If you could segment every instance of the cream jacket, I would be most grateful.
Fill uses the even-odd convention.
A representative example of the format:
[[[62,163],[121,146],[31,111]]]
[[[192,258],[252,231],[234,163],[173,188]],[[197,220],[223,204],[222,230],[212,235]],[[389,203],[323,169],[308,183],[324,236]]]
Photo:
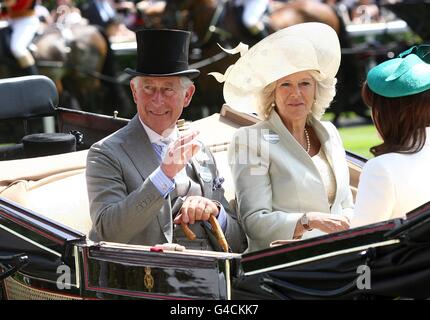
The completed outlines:
[[[409,154],[389,153],[379,156],[368,161],[363,168],[360,178],[355,209],[355,216],[352,222],[353,227],[359,226],[405,216],[405,214],[430,200],[430,189],[428,185],[430,178],[430,126],[426,130],[427,140],[422,150],[414,154]]]
[[[315,211],[340,215],[344,215],[351,219],[353,212],[353,199],[349,184],[349,173],[341,138],[333,124],[312,119],[312,125],[320,141],[335,175],[337,187],[336,196],[333,204],[330,209],[322,179],[317,168],[308,154],[289,132],[276,112],[272,112],[270,118],[255,125],[239,129],[234,136],[229,152],[229,160],[235,185],[239,216],[248,239],[249,251],[255,251],[269,247],[270,243],[275,240],[286,239],[292,239],[297,222],[305,212]],[[317,229],[304,234],[303,239],[325,234]]]

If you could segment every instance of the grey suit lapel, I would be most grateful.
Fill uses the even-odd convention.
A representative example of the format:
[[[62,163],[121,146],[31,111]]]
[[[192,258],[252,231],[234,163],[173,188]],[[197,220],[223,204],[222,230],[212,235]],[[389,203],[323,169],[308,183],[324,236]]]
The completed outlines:
[[[138,115],[137,115],[128,123],[128,130],[126,133],[127,140],[126,138],[122,147],[131,160],[142,177],[143,180],[147,179],[150,174],[159,166],[159,161],[157,157],[147,134],[139,120]],[[169,195],[157,217],[161,229],[166,236],[167,240],[171,242],[172,236],[172,223],[170,199],[170,195]]]
[[[137,115],[129,122],[128,126],[127,139],[124,141],[123,148],[127,154],[134,164],[138,171],[141,175],[144,180],[159,166],[159,162],[148,137]]]
[[[192,168],[194,169],[196,178],[197,178],[197,181],[200,185],[202,189],[202,196],[205,197],[206,197],[207,191],[205,187],[205,183],[200,175],[200,165],[196,159],[192,157],[191,162]]]
[[[201,187],[202,191],[202,196],[209,198],[212,198],[212,189],[214,174],[209,167],[210,166],[209,161],[211,161],[207,154],[205,149],[202,149],[196,156],[191,159],[191,164],[194,169],[197,180]],[[200,161],[200,157],[202,160]]]

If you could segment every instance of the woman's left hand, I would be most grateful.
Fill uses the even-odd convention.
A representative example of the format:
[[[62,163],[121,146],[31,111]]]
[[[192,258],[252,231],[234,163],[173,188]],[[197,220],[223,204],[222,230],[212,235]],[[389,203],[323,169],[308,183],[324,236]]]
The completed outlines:
[[[309,220],[309,226],[312,228],[318,229],[324,232],[329,233],[344,231],[350,229],[350,221],[346,216],[330,214],[318,212],[308,212],[307,216]]]

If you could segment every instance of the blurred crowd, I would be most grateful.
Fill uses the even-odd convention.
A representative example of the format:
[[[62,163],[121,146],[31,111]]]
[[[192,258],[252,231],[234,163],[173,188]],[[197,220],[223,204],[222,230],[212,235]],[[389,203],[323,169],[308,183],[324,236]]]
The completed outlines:
[[[395,19],[395,16],[389,11],[384,9],[381,5],[382,3],[395,2],[392,0],[385,1],[377,0],[339,0],[341,1],[333,0],[328,0],[324,2],[332,5],[337,7],[339,13],[346,24],[351,24],[349,23],[358,24],[380,22],[384,22]]]
[[[38,17],[42,23],[39,27],[54,24],[64,25],[83,24],[90,24],[99,26],[104,30],[112,41],[123,41],[134,40],[134,34],[133,30],[145,25],[148,16],[154,17],[161,16],[166,4],[166,1],[134,1],[112,0],[90,0],[86,1],[60,0],[0,0],[0,20],[12,22],[19,18],[20,20],[24,18],[28,20],[28,17]]]
[[[41,21],[47,24],[58,23],[63,24],[86,23],[98,25],[105,29],[110,38],[114,41],[126,41],[134,38],[133,31],[142,26],[148,27],[159,26],[163,17],[163,11],[168,1],[158,0],[129,1],[125,0],[90,0],[86,1],[78,0],[49,0],[45,1],[39,0],[32,0],[36,3],[35,10]],[[335,7],[346,24],[367,23],[385,21],[393,18],[392,14],[381,9],[379,0],[314,0],[327,3]],[[276,6],[289,1],[259,0],[226,0],[232,2],[235,6],[242,7],[242,23],[252,33],[257,34],[263,31],[262,16],[270,10],[276,10]],[[0,3],[10,2],[12,0],[2,0]]]
[[[53,24],[67,26],[75,24],[89,24],[98,26],[110,42],[122,42],[135,41],[135,35],[134,31],[142,27],[151,28],[173,27],[166,25],[167,19],[175,19],[180,13],[169,16],[165,12],[165,8],[170,2],[175,4],[177,9],[182,1],[178,0],[145,0],[141,1],[111,0],[0,0],[1,13],[0,18],[8,21],[12,28],[12,34],[10,38],[10,49],[19,65],[25,74],[38,74],[34,60],[27,47],[36,33],[43,33],[43,28]],[[286,2],[293,3],[301,0],[277,0],[218,0],[222,3],[231,3],[238,19],[250,37],[257,41],[265,37],[272,31],[273,27],[267,23],[266,17],[282,7]],[[317,2],[324,2],[336,9],[337,14],[346,25],[379,22],[394,19],[393,14],[386,11],[380,5],[380,0],[313,0]]]

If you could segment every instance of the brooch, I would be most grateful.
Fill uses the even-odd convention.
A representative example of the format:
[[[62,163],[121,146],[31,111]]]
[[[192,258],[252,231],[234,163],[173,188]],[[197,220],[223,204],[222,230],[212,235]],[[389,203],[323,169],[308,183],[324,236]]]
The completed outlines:
[[[216,189],[220,189],[225,180],[223,177],[217,177],[213,179],[213,186],[212,190],[215,191]]]

